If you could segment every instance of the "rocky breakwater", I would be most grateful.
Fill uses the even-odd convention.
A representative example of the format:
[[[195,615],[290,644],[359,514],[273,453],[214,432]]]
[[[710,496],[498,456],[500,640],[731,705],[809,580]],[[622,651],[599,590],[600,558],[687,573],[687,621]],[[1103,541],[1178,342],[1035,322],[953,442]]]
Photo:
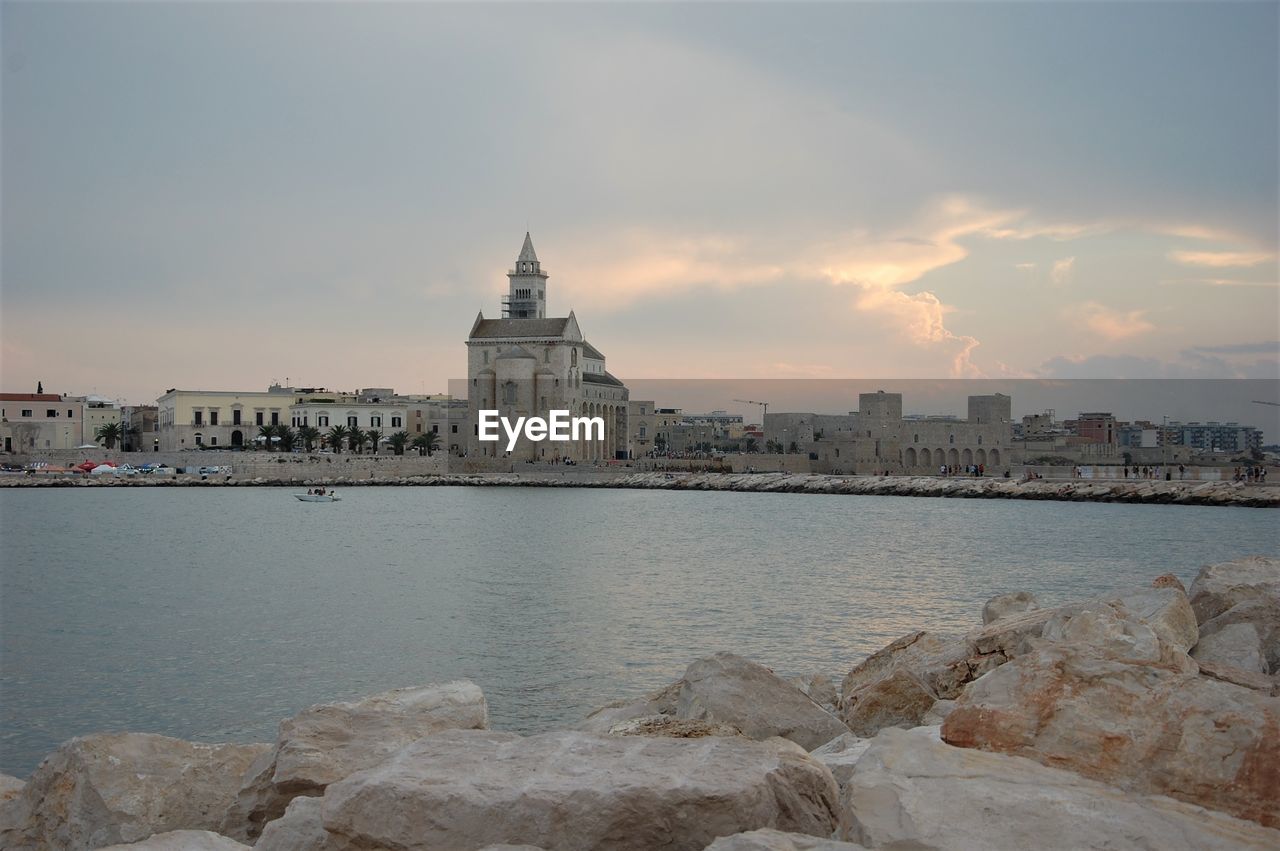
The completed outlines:
[[[1280,559],[1253,558],[1204,568],[1188,594],[1173,576],[1062,606],[1046,607],[1026,592],[992,597],[970,631],[954,635],[914,631],[848,668],[844,676],[779,677],[767,667],[729,652],[692,661],[679,679],[652,693],[604,705],[573,729],[528,736],[488,729],[486,698],[467,681],[396,690],[357,701],[314,706],[283,722],[274,744],[200,745],[136,733],[73,739],[47,758],[28,781],[0,777],[0,848],[236,849],[343,851],[378,849],[712,849],[730,851],[829,849],[1272,849],[1280,847],[1280,674],[1277,668]]]
[[[952,478],[897,476],[875,477],[848,477],[812,474],[769,473],[765,474],[733,474],[717,473],[675,474],[646,472],[627,475],[610,483],[614,487],[686,490],[715,490],[730,491],[998,499],[1015,499],[1263,507],[1280,507],[1280,489],[1251,487],[1239,483],[1223,482],[1040,480],[1026,482],[1000,478]]]

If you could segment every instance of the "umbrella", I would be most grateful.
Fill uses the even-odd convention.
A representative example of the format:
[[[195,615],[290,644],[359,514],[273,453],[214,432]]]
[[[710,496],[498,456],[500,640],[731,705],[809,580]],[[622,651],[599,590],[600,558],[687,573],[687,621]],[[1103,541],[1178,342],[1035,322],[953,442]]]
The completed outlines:
[[[74,469],[86,472],[90,471],[99,465],[94,462],[86,460],[80,464],[75,466]]]
[[[95,444],[91,444],[85,443],[87,444],[82,444],[76,447],[76,449],[95,449],[100,448]]]

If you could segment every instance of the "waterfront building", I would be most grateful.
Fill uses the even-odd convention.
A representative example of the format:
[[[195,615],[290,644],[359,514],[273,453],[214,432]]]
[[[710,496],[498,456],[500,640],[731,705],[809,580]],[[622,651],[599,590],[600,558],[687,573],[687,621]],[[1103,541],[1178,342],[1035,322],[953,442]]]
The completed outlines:
[[[76,397],[44,393],[0,393],[0,440],[6,453],[29,454],[52,450],[70,450],[85,443],[83,423],[84,406]]]
[[[273,384],[265,392],[241,391],[169,390],[157,399],[158,445],[160,451],[175,451],[206,448],[241,448],[254,445],[262,426],[290,425],[290,408],[298,398],[299,391]]]
[[[541,266],[528,233],[513,268],[507,273],[509,288],[500,319],[486,319],[481,311],[476,317],[466,343],[468,350],[468,418],[467,453],[469,458],[514,461],[604,461],[628,457],[628,388],[607,370],[605,354],[587,341],[572,310],[565,317],[546,317],[548,274]],[[605,441],[580,439],[574,442],[531,441],[522,437],[508,453],[505,439],[495,442],[479,441],[479,411],[494,410],[514,423],[518,417],[549,417],[551,410],[564,410],[574,417],[601,417],[605,425]]]
[[[628,400],[628,420],[629,438],[628,455],[632,458],[639,458],[653,450],[657,433],[657,406],[653,400]]]
[[[1010,397],[1002,394],[969,397],[967,420],[952,416],[904,417],[902,394],[881,392],[860,394],[858,410],[845,415],[806,413],[770,413],[765,416],[764,431],[766,439],[782,445],[786,453],[807,454],[815,471],[862,474],[880,472],[915,474],[936,473],[942,465],[957,468],[980,465],[994,473],[1011,462],[1012,423]]]
[[[1199,423],[1170,422],[1162,428],[1163,438],[1169,445],[1187,447],[1198,453],[1217,453],[1262,454],[1262,431],[1256,428],[1232,422],[1225,423],[1213,422]]]
[[[1109,412],[1081,412],[1076,419],[1065,424],[1068,431],[1078,437],[1093,443],[1110,444],[1114,445],[1117,441],[1116,435],[1117,423],[1115,416]]]
[[[150,452],[159,451],[159,430],[158,407],[153,405],[127,406],[122,408],[122,418],[125,426],[123,444],[124,452]]]
[[[324,436],[332,427],[340,425],[348,430],[373,431],[379,432],[379,452],[393,433],[407,430],[408,414],[407,406],[397,399],[389,388],[359,390],[354,393],[337,393],[321,391],[300,395],[289,407],[289,421],[292,428],[314,427]]]

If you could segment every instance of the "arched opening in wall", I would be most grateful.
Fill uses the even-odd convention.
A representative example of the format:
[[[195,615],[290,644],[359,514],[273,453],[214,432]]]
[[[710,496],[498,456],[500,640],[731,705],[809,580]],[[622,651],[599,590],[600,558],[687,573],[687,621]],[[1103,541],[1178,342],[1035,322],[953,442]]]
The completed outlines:
[[[984,449],[979,448],[975,454],[975,463],[981,465],[985,465],[987,461],[986,453]]]
[[[973,464],[973,454],[971,449],[965,448],[962,453],[962,458],[961,463],[967,466]]]
[[[905,463],[908,468],[914,468],[917,464],[917,454],[915,448],[908,448],[905,452]]]
[[[943,449],[939,448],[935,451],[934,463],[940,465],[947,464],[946,455]]]
[[[231,435],[231,445],[234,447],[242,447],[244,443],[244,438],[243,433],[239,430],[234,430]]]
[[[953,448],[949,450],[948,456],[948,463],[952,466],[957,466],[960,462],[959,451]]]
[[[989,463],[992,465],[998,465],[1000,462],[1000,454],[998,449],[991,449],[989,455]]]
[[[920,464],[923,466],[932,466],[932,457],[929,448],[925,448],[920,451]]]

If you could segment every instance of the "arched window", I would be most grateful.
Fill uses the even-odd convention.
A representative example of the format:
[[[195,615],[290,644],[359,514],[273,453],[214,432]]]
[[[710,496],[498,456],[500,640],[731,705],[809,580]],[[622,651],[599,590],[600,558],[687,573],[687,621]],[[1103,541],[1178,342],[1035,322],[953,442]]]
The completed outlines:
[[[949,435],[949,443],[954,445],[955,441],[955,435],[953,435],[955,434]]]
[[[978,445],[982,445],[983,439],[981,435],[980,434],[977,438],[977,443]]]
[[[571,357],[571,366],[577,366],[578,362],[578,350],[573,347]]]
[[[919,441],[919,437],[918,433],[914,435],[914,437],[913,442],[918,443]]]

